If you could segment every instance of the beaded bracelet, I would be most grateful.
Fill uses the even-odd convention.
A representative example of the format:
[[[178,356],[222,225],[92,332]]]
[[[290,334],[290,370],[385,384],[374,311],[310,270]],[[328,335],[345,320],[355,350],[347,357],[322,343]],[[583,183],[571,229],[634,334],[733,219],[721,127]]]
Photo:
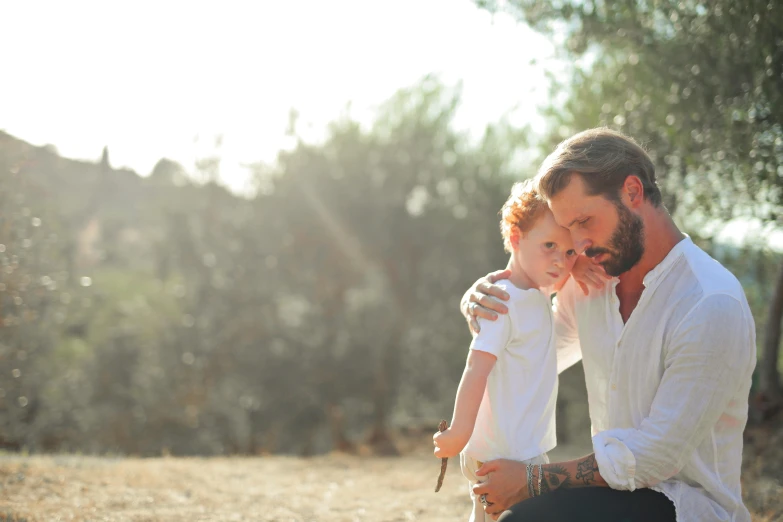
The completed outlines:
[[[526,465],[527,476],[527,480],[529,495],[530,498],[534,497],[535,493],[533,483],[533,467],[530,463]]]

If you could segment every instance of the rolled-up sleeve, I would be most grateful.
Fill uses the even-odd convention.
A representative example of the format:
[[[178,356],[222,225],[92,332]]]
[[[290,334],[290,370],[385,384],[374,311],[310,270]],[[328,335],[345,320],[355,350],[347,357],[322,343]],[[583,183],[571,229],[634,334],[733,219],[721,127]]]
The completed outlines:
[[[681,320],[664,349],[664,372],[648,415],[636,429],[613,429],[598,433],[592,438],[597,463],[601,474],[612,489],[627,490],[653,486],[677,474],[689,459],[698,445],[708,437],[733,396],[737,394],[744,380],[750,379],[756,356],[752,320],[740,302],[732,296],[720,294],[705,297]]]

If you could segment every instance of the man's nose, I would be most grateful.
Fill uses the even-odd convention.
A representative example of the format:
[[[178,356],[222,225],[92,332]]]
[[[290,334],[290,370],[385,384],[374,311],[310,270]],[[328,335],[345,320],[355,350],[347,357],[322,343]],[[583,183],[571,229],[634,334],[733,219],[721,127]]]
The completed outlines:
[[[579,254],[583,253],[588,248],[592,246],[592,241],[587,238],[575,238],[574,241],[575,249]]]

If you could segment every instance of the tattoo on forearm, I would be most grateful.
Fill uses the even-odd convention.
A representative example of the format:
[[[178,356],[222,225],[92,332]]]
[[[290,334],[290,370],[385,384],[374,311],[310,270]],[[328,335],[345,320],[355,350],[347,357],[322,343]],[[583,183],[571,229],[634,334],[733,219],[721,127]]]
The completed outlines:
[[[541,494],[553,491],[561,487],[569,488],[571,484],[571,476],[565,467],[555,464],[544,465],[543,470],[543,477],[541,487]]]
[[[585,485],[590,485],[597,482],[596,476],[599,471],[594,454],[588,456],[583,460],[579,461],[577,464],[577,472],[575,478],[578,480],[582,480]]]

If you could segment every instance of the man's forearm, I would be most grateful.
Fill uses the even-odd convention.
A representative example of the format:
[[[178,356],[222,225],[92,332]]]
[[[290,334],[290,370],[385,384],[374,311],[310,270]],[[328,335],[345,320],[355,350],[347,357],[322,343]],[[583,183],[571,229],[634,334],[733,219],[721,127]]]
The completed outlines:
[[[543,474],[541,481],[541,490],[542,494],[561,488],[594,487],[608,487],[607,483],[600,474],[594,453],[575,460],[565,462],[545,464],[542,466]],[[534,487],[538,493],[538,466],[534,467]]]

